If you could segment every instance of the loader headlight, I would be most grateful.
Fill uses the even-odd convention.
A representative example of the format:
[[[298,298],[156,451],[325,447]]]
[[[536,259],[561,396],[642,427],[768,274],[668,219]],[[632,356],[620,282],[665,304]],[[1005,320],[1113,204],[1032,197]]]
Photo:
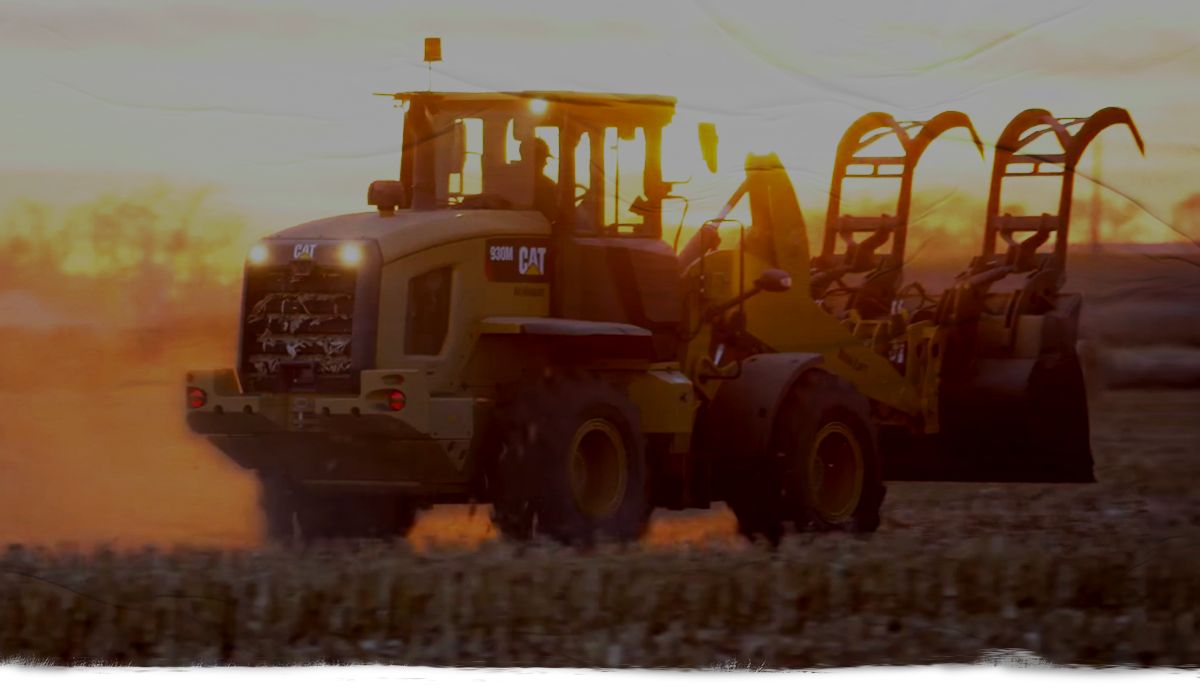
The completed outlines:
[[[343,243],[338,250],[338,258],[342,264],[349,267],[353,267],[360,264],[364,256],[363,248],[361,244],[357,243]]]
[[[269,257],[269,251],[266,245],[260,243],[253,246],[250,250],[247,257],[248,260],[251,264],[258,265],[265,263]]]

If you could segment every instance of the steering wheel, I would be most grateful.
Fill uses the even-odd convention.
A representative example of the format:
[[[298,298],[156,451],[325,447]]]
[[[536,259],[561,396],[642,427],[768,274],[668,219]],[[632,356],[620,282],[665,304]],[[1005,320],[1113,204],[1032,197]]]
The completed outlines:
[[[574,184],[574,205],[578,206],[590,195],[590,189],[586,186],[579,183]]]

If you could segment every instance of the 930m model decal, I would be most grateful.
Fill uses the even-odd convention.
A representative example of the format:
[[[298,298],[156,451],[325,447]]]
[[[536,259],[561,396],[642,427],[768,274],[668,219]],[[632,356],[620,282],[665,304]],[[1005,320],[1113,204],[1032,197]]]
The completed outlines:
[[[551,258],[547,240],[543,238],[498,238],[486,240],[485,265],[487,280],[495,282],[520,283],[547,283],[549,279]]]

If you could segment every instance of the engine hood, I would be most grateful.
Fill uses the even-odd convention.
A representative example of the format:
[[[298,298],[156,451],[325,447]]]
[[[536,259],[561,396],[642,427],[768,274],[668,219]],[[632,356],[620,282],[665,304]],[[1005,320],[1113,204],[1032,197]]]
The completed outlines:
[[[483,236],[500,235],[549,235],[550,229],[547,220],[537,211],[485,210],[463,210],[445,209],[428,211],[399,210],[394,215],[385,217],[373,212],[336,216],[313,221],[289,228],[270,235],[266,240],[373,240],[378,243],[385,263],[436,246]]]

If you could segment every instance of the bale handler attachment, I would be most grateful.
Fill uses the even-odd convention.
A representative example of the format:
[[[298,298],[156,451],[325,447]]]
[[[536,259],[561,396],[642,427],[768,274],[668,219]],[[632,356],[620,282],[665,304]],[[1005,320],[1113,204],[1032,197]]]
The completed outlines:
[[[1057,119],[1044,110],[1027,110],[1014,118],[997,141],[982,252],[943,294],[930,293],[918,282],[903,279],[914,169],[933,140],[952,128],[965,128],[982,156],[983,145],[966,115],[948,111],[926,122],[901,122],[884,113],[866,114],[851,125],[839,143],[820,253],[809,261],[803,219],[783,166],[775,156],[753,157],[747,161],[747,178],[722,211],[718,223],[748,194],[752,219],[738,253],[724,256],[730,272],[721,272],[719,250],[708,254],[709,277],[724,274],[730,279],[753,279],[776,267],[790,274],[794,285],[787,293],[755,296],[740,303],[735,319],[744,348],[721,347],[723,358],[767,352],[820,354],[824,365],[869,399],[880,437],[885,478],[976,481],[1093,482],[1086,397],[1075,345],[1080,309],[1080,295],[1063,292],[1073,179],[1080,157],[1097,134],[1112,124],[1127,124],[1141,149],[1142,141],[1125,109],[1107,108],[1086,119]],[[1019,217],[1006,211],[1000,194],[1006,177],[1055,176],[1060,186],[1058,213]],[[844,212],[843,185],[847,178],[895,178],[900,181],[894,211],[872,216]],[[682,252],[685,265],[713,243],[711,225]],[[865,156],[864,151],[886,137],[894,137],[900,152]],[[1047,154],[1029,149],[1044,134],[1053,134],[1060,148]]]
[[[1110,106],[1086,118],[1058,118],[1041,109],[1025,110],[1010,122],[996,143],[981,254],[973,259],[952,288],[941,295],[936,314],[938,337],[934,344],[941,357],[939,397],[943,450],[955,464],[954,473],[959,477],[1003,480],[1093,482],[1085,387],[1076,344],[1082,297],[1064,290],[1071,206],[1076,167],[1088,146],[1106,127],[1127,125],[1140,151],[1144,152],[1144,144],[1127,110]],[[1058,211],[1029,216],[1009,213],[1004,205],[1003,186],[1012,177],[1046,177],[1059,184]],[[1055,147],[1048,151],[1031,148],[1049,134]]]
[[[811,288],[814,300],[843,321],[857,337],[867,342],[877,352],[888,356],[899,371],[906,372],[907,328],[927,310],[929,298],[920,282],[903,285],[913,181],[919,160],[935,139],[953,128],[966,129],[981,157],[985,154],[983,145],[967,114],[948,110],[925,122],[895,120],[891,115],[877,112],[865,114],[849,127],[840,140],[833,172],[820,254],[813,259]],[[870,216],[843,213],[845,179],[899,179],[894,212]],[[891,136],[901,152],[887,155],[863,155],[864,150]],[[918,302],[909,310],[907,300],[915,296]],[[936,424],[936,414],[926,416]]]
[[[833,174],[820,254],[813,259],[812,289],[814,297],[830,308],[834,298],[841,294],[845,296],[843,311],[855,310],[862,318],[877,318],[891,313],[903,273],[913,181],[916,167],[927,148],[943,133],[954,128],[966,128],[982,158],[984,152],[983,145],[969,118],[961,112],[947,111],[926,122],[912,121],[897,122],[891,115],[878,112],[864,114],[848,128],[839,143]],[[894,213],[869,216],[843,214],[843,185],[846,178],[871,179],[900,179]],[[887,136],[894,136],[903,153],[895,155],[871,156],[861,153]],[[847,278],[859,276],[858,284],[847,283]]]

